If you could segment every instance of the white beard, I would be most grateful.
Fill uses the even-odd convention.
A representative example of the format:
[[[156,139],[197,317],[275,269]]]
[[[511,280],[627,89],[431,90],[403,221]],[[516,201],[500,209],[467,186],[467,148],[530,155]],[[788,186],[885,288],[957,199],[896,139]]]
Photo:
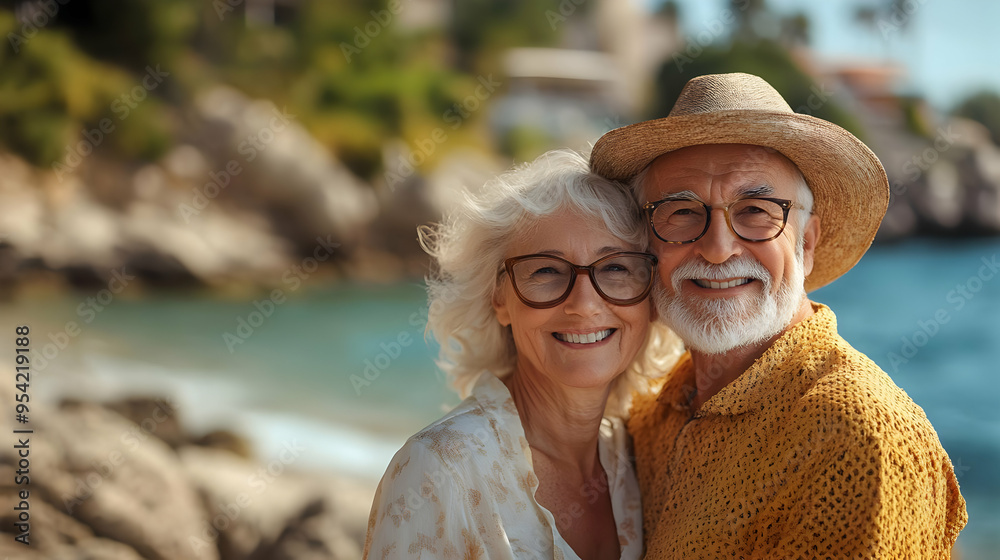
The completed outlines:
[[[674,295],[668,295],[660,280],[654,285],[653,298],[661,320],[681,338],[688,348],[707,354],[722,354],[734,349],[760,343],[783,331],[790,323],[802,300],[806,295],[804,287],[804,266],[802,249],[798,246],[791,276],[780,286],[776,295],[771,294],[773,281],[767,269],[758,261],[750,257],[729,260],[717,266],[700,259],[685,262],[674,271],[671,278]],[[723,279],[728,278],[752,278],[760,281],[761,293],[728,298],[712,298],[682,297],[681,292],[683,281],[694,279]]]

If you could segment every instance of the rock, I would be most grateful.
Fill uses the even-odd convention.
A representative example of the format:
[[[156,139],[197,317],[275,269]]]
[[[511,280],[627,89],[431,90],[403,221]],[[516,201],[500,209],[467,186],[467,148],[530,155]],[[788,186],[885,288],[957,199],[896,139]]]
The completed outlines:
[[[246,558],[255,550],[274,542],[304,503],[310,499],[316,488],[303,488],[286,469],[286,465],[280,464],[270,469],[222,450],[188,446],[179,450],[179,456],[185,472],[201,495],[208,510],[207,522],[195,533],[196,538],[208,542],[218,541],[222,560]]]
[[[476,192],[488,180],[503,170],[502,163],[495,158],[472,149],[461,149],[443,156],[426,178],[414,172],[413,168],[389,169],[375,185],[379,201],[379,213],[368,225],[364,233],[363,247],[351,255],[351,276],[363,281],[402,281],[406,278],[425,276],[428,268],[428,258],[419,245],[417,227],[440,221],[442,216],[461,202],[466,188]],[[382,160],[389,162],[406,162],[412,154],[404,142],[386,144]]]
[[[12,279],[22,260],[43,257],[39,252],[46,233],[43,217],[45,213],[44,203],[39,189],[33,187],[37,178],[34,171],[26,162],[14,156],[0,153],[0,279]]]
[[[276,460],[264,466],[237,457],[224,451],[190,446],[181,449],[179,453],[188,475],[202,494],[210,511],[211,527],[203,529],[202,534],[206,537],[217,531],[222,560],[238,559],[317,558],[359,558],[372,494],[368,490],[360,494],[344,491],[344,482],[334,482],[327,477],[307,475],[290,470],[294,464]],[[361,509],[353,510],[346,504],[363,501]]]
[[[187,442],[187,436],[180,423],[175,406],[167,399],[157,398],[133,397],[119,401],[102,404],[107,408],[117,413],[134,423],[144,432],[155,436],[172,448],[176,449]]]
[[[48,503],[38,500],[32,500],[30,505],[31,517],[30,545],[26,547],[19,543],[12,545],[13,539],[11,535],[4,534],[0,547],[0,554],[5,558],[43,558],[49,560],[142,560],[141,556],[131,547],[108,539],[96,537],[91,529]],[[10,527],[14,522],[14,518],[8,512],[13,513],[12,505],[13,497],[5,493],[0,499],[0,523],[4,527]],[[6,465],[0,465],[0,469],[5,477],[9,474],[13,481],[13,469]]]
[[[198,215],[179,215],[177,208],[192,201],[182,199],[172,205],[166,201],[159,202],[137,201],[130,204],[121,220],[123,233],[128,239],[131,255],[147,255],[143,270],[158,269],[170,271],[176,262],[193,277],[210,284],[219,284],[247,277],[265,279],[277,277],[290,264],[289,245],[273,233],[266,221],[251,213],[222,207],[218,204],[211,204],[198,211]],[[156,259],[149,259],[149,255],[155,256],[164,264],[158,264]]]
[[[958,229],[967,218],[965,211],[967,191],[959,181],[959,176],[955,165],[950,161],[944,160],[930,167],[926,174],[926,188],[916,191],[919,196],[916,199],[918,212],[925,221],[925,229],[930,230],[953,231]]]
[[[971,121],[955,118],[938,128],[938,135],[932,139],[909,137],[897,139],[899,144],[894,150],[879,153],[889,177],[892,194],[890,205],[879,232],[878,240],[889,240],[911,235],[952,236],[992,235],[1000,233],[1000,148],[993,144],[988,133],[983,126]]]
[[[30,472],[31,548],[15,542],[12,533],[18,487],[13,484],[18,457],[13,446],[0,447],[0,558],[91,560],[245,560],[251,558],[360,558],[366,517],[374,487],[360,490],[354,483],[335,477],[295,472],[296,442],[289,443],[291,452],[265,464],[239,456],[227,449],[191,446],[172,404],[162,399],[135,397],[104,405],[66,400],[59,408],[31,399]],[[229,432],[216,431],[199,440],[249,454],[249,444]],[[10,434],[14,428],[12,415],[0,415],[0,431]],[[13,402],[13,386],[0,385],[0,402]],[[0,348],[0,360],[13,361],[9,353]],[[161,437],[178,446],[175,452]]]
[[[356,241],[359,233],[378,211],[374,193],[341,164],[291,115],[267,101],[249,99],[234,89],[217,86],[195,100],[196,108],[207,129],[201,138],[211,145],[201,147],[215,159],[217,173],[231,164],[242,170],[224,194],[227,198],[240,195],[244,207],[262,211],[271,216],[278,231],[302,250],[311,253],[318,237],[332,236],[336,242],[349,245]]]
[[[243,437],[227,430],[214,430],[200,437],[189,441],[194,445],[227,451],[241,458],[250,460],[253,456],[253,450],[251,444]]]
[[[145,280],[173,284],[205,283],[211,285],[246,283],[273,286],[300,256],[312,255],[322,241],[325,246],[344,246],[334,257],[344,257],[378,210],[373,192],[327,152],[294,118],[265,101],[254,101],[229,88],[211,90],[196,102],[190,141],[173,148],[158,163],[144,164],[106,159],[95,153],[70,171],[54,172],[33,167],[16,156],[0,153],[0,284],[29,267],[60,271],[76,283],[103,284],[112,270],[125,267]]]
[[[63,530],[53,523],[53,533],[46,537],[44,531],[38,536],[39,540],[57,542],[60,535],[83,536],[77,524],[85,526],[97,537],[122,543],[147,559],[215,560],[219,557],[215,548],[193,551],[188,539],[205,517],[199,498],[184,475],[175,453],[165,443],[151,435],[154,425],[139,426],[96,404],[77,403],[50,410],[32,406],[34,433],[31,437],[31,461],[32,508],[44,509],[43,502],[65,515],[55,518],[64,521],[71,518],[76,524],[62,523]],[[0,449],[0,463],[13,464],[12,449]]]
[[[6,154],[0,154],[0,210],[0,231],[5,236],[1,241],[15,248],[21,259],[38,259],[51,269],[86,267],[111,268],[120,262],[114,253],[118,235],[118,226],[113,212],[96,202],[84,184],[76,176],[68,176],[58,181],[52,173],[35,169],[19,158]]]
[[[56,422],[47,437],[63,450],[66,471],[86,479],[89,492],[73,495],[74,516],[92,528],[95,533],[132,546],[143,556],[148,558],[213,560],[219,557],[215,548],[195,550],[190,543],[190,537],[204,520],[204,514],[198,497],[184,477],[176,454],[164,443],[152,435],[159,426],[145,422],[137,425],[98,405],[81,405],[63,408],[62,422]],[[151,416],[151,422],[160,422],[159,418]]]
[[[991,142],[983,141],[977,145],[967,167],[971,168],[966,176],[971,176],[966,180],[972,189],[972,194],[970,198],[970,209],[974,223],[986,233],[1000,233],[1000,148]]]
[[[327,560],[357,558],[361,552],[353,542],[344,534],[338,519],[325,500],[317,498],[305,506],[296,518],[289,523],[273,545],[261,548],[251,556],[251,560]]]
[[[151,164],[129,173],[127,164],[90,158],[81,165],[80,173],[61,176],[33,168],[17,157],[0,153],[0,259],[0,281],[24,268],[23,263],[63,272],[69,279],[104,284],[112,269],[125,269],[151,281],[221,283],[253,278],[272,283],[290,265],[289,244],[274,233],[266,216],[212,202],[204,196],[204,178],[175,177],[159,165]],[[198,164],[169,161],[172,168],[188,174]],[[121,176],[130,189],[104,184]],[[99,192],[115,204],[110,205],[97,198]]]
[[[440,162],[427,178],[427,198],[436,214],[435,218],[451,210],[461,203],[465,191],[476,193],[482,190],[484,185],[508,168],[510,163],[494,155],[487,154],[471,149],[459,149],[442,157]]]
[[[877,233],[876,240],[880,242],[899,239],[913,235],[917,229],[917,217],[908,200],[904,198],[892,196],[888,208]]]

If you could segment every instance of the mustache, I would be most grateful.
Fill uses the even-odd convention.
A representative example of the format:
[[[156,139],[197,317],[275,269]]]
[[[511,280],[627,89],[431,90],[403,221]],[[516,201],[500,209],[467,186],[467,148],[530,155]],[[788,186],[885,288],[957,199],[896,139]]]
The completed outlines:
[[[671,275],[671,284],[676,294],[681,291],[681,284],[686,280],[700,279],[719,280],[730,278],[751,278],[762,282],[766,292],[770,290],[772,281],[770,273],[758,260],[750,256],[744,256],[736,258],[731,258],[720,264],[712,264],[700,258],[689,260],[678,266]]]

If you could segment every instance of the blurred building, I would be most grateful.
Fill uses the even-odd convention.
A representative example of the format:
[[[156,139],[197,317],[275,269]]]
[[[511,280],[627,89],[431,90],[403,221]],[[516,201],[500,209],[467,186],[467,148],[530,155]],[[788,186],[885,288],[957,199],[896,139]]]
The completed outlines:
[[[509,81],[508,93],[495,103],[492,118],[493,130],[501,142],[519,134],[533,135],[547,147],[570,146],[581,148],[608,130],[633,122],[641,117],[651,91],[652,79],[661,64],[680,44],[676,20],[669,16],[648,14],[632,0],[601,0],[582,8],[575,2],[561,2],[559,11],[547,11],[546,15],[552,27],[562,27],[562,43],[559,48],[513,48],[503,57],[503,71]]]

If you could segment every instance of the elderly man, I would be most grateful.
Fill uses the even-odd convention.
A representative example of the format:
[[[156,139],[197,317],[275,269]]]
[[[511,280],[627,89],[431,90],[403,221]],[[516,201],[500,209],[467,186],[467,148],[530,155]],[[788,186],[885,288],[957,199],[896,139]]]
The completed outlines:
[[[887,207],[889,192],[885,171],[870,150],[850,133],[827,121],[794,113],[780,95],[761,78],[745,74],[706,75],[689,81],[669,116],[607,132],[593,148],[592,169],[607,178],[629,182],[652,227],[660,281],[655,294],[660,317],[681,336],[689,350],[654,395],[636,400],[628,427],[634,438],[643,505],[648,558],[947,558],[968,515],[949,459],[925,414],[878,366],[838,336],[835,316],[827,306],[809,301],[805,292],[830,283],[855,265],[871,243]]]

